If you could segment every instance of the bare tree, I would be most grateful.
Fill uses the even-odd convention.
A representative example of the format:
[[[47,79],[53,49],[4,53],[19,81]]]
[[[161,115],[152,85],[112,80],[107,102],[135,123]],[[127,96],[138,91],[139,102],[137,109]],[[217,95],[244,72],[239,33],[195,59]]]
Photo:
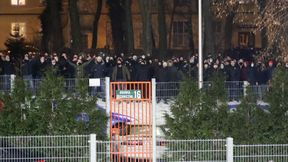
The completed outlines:
[[[90,48],[95,49],[97,48],[98,30],[98,26],[99,20],[101,15],[102,7],[103,0],[97,0],[97,7],[96,12],[94,16],[93,27],[92,45],[93,46]]]
[[[143,30],[142,35],[144,51],[146,54],[149,53],[151,54],[152,52],[152,36],[151,31],[152,33],[151,26],[151,17],[150,13],[151,7],[151,1],[149,0],[139,0],[139,4],[140,10],[142,21],[142,26]]]
[[[211,11],[211,1],[205,0],[203,2],[203,11],[206,11],[203,13],[204,19],[204,54],[214,54],[215,52],[215,46],[214,48],[215,40],[215,35],[213,31],[213,25],[212,27],[213,21],[213,19]]]
[[[131,10],[131,0],[124,0],[124,6],[125,16],[125,20],[124,27],[123,27],[125,31],[125,38],[127,45],[127,49],[124,51],[127,52],[131,53],[134,49],[134,37],[133,26]]]
[[[71,33],[72,38],[71,42],[71,46],[74,52],[79,52],[83,49],[82,36],[80,22],[79,13],[77,5],[77,0],[69,0],[69,13],[70,17]]]
[[[158,25],[159,41],[159,54],[160,56],[164,56],[166,54],[167,50],[167,35],[166,26],[165,9],[165,5],[164,0],[157,0],[158,16]]]
[[[260,21],[258,22],[259,30],[262,30],[266,28],[266,33],[268,42],[267,47],[274,50],[274,53],[285,55],[287,56],[288,54],[288,22],[288,2],[286,1],[274,0],[276,1],[267,1],[266,5],[263,9]]]
[[[62,9],[62,5],[61,0],[47,0],[46,2],[46,6],[44,10],[40,16],[42,31],[42,50],[47,51],[57,51],[63,48],[64,45],[63,34],[61,23],[61,17],[60,13]]]

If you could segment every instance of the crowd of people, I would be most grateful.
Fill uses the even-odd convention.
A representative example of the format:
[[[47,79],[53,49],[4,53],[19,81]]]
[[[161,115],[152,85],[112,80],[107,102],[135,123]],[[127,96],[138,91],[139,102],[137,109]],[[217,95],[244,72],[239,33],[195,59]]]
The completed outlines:
[[[53,69],[55,75],[63,77],[67,79],[80,78],[101,78],[110,77],[110,81],[149,81],[155,77],[157,82],[179,82],[187,76],[197,80],[198,77],[198,54],[193,55],[190,57],[172,57],[162,60],[154,58],[149,54],[145,55],[133,55],[127,56],[122,53],[120,55],[110,56],[102,52],[95,54],[83,53],[71,55],[68,56],[66,53],[54,53],[50,54],[46,53],[41,54],[36,52],[28,52],[25,55],[17,74],[21,74],[24,79],[29,80],[38,80],[42,78],[47,69]],[[288,63],[286,59],[281,59],[275,60],[259,56],[247,59],[243,58],[237,59],[228,56],[224,56],[220,53],[214,56],[208,55],[203,61],[203,81],[211,81],[214,75],[219,75],[225,78],[227,82],[232,82],[231,87],[235,86],[235,83],[245,81],[249,82],[250,85],[264,85],[269,84],[269,80],[271,80],[273,71],[276,67],[283,66],[288,70]],[[0,52],[0,75],[5,76],[16,74],[16,70],[15,63],[11,60],[10,55]],[[159,84],[159,89],[161,89],[161,84]],[[100,91],[104,91],[102,88]]]
[[[41,55],[35,52],[26,53],[22,62],[21,71],[22,78],[31,79],[41,79],[45,71],[50,68],[54,69],[56,74],[65,78],[85,77],[94,78],[99,78],[110,77],[112,81],[147,81],[156,78],[157,82],[177,82],[183,79],[184,75],[194,78],[198,78],[198,55],[196,54],[190,57],[172,57],[164,60],[153,59],[150,54],[137,56],[136,55],[128,56],[127,57],[122,53],[118,56],[108,56],[101,52],[97,54],[86,54],[74,55],[70,59],[66,53],[59,54],[55,53],[51,54],[45,53]],[[282,62],[275,60],[267,60],[256,58],[252,60],[238,59],[234,59],[228,56],[223,57],[221,53],[214,57],[210,56],[205,57],[203,64],[204,66],[203,77],[204,81],[209,81],[215,73],[220,74],[226,78],[226,81],[247,81],[251,84],[266,84],[271,78],[275,67],[280,66],[288,67],[288,62]],[[1,58],[0,63],[0,75],[11,75],[16,73],[15,67],[9,56],[2,53],[0,53]]]

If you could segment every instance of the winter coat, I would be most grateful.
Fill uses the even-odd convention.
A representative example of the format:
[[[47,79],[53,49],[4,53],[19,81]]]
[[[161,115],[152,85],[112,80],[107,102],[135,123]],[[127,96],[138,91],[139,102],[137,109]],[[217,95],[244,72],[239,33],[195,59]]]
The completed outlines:
[[[31,75],[32,73],[32,65],[30,60],[25,60],[22,65],[21,70],[23,76],[27,75]]]
[[[240,68],[237,66],[231,66],[230,65],[228,74],[229,76],[229,81],[239,81],[240,79]]]
[[[92,78],[104,78],[105,76],[106,68],[104,64],[100,63],[95,63],[91,65],[91,68],[89,72],[89,77]]]
[[[168,82],[169,80],[169,73],[168,75],[169,71],[167,67],[165,68],[161,67],[163,68],[159,68],[157,72],[156,79],[157,82]]]
[[[137,69],[136,78],[137,81],[147,81],[151,80],[149,78],[149,69],[148,65],[144,65],[140,64]]]
[[[10,75],[15,74],[15,69],[12,63],[10,62],[4,61],[3,64],[2,68],[3,66],[3,74],[6,75]]]
[[[180,79],[178,75],[178,71],[176,67],[175,66],[172,66],[167,68],[168,70],[168,81],[171,82],[176,82],[180,81]]]
[[[131,79],[129,70],[128,69],[125,65],[122,65],[122,71],[123,81],[129,81]],[[111,76],[112,81],[117,81],[117,73],[119,72],[117,67],[116,65],[113,69],[112,74],[112,78]]]

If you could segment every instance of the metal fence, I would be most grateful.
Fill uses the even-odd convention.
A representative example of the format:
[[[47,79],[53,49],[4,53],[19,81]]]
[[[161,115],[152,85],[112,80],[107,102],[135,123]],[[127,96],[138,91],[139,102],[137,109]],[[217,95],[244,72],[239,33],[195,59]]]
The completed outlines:
[[[144,149],[139,147],[145,147],[145,143],[153,141],[144,141],[135,143],[132,139],[125,138],[126,141],[97,141],[95,133],[90,135],[77,135],[41,136],[4,136],[0,137],[0,161],[7,162],[80,162],[116,162],[137,161],[153,162],[151,156],[142,157],[132,153],[140,149]],[[228,138],[226,139],[190,140],[173,140],[157,139],[156,156],[157,162],[229,162],[288,162],[288,144],[247,145],[235,145],[232,138]],[[125,149],[121,148],[123,143],[125,145]],[[126,145],[128,141],[130,144]],[[152,151],[152,149],[147,150]]]
[[[288,144],[271,144],[267,145],[234,145],[234,162],[287,162],[288,160]]]
[[[194,162],[209,162],[207,161],[214,162],[222,162],[226,161],[226,140],[218,140],[215,139],[211,140],[157,140],[157,162],[187,161]],[[145,149],[145,141],[140,144],[134,145],[125,146],[123,149],[121,145],[126,141],[97,141],[96,148],[97,146],[97,161],[105,162],[108,161],[116,162],[133,161],[148,161],[152,162],[152,153],[152,149],[147,148],[151,153],[146,153],[148,155],[143,157],[143,154],[138,153],[141,149],[143,152],[143,146]],[[131,140],[127,139],[126,144],[129,140],[131,143]],[[138,157],[134,155],[140,155]]]
[[[62,161],[69,162],[89,162],[89,135],[72,135],[70,136],[25,136],[3,137],[0,136],[0,161],[11,162],[26,162],[30,161],[47,162],[58,162]]]
[[[181,82],[156,82],[156,94],[157,100],[159,103],[162,99],[165,102],[175,99],[179,93]],[[225,81],[225,91],[227,96],[229,100],[239,100],[243,97],[246,92],[247,88],[247,84],[244,82],[235,82]],[[105,86],[105,82],[106,82],[105,78],[100,78],[100,85],[96,87],[89,87],[88,91],[89,95],[93,96],[97,96],[98,98],[102,98],[104,102],[106,95]],[[12,75],[2,75],[0,78],[0,91],[10,92],[13,87],[13,82],[16,76]],[[264,96],[270,88],[266,85],[251,85],[252,91],[258,100],[262,100]],[[41,83],[41,79],[30,79],[24,78],[27,87],[34,95],[40,89]],[[77,79],[65,79],[63,87],[69,92],[74,92],[77,84]],[[204,87],[207,91],[211,88],[212,84],[211,82],[204,82]],[[87,83],[89,86],[89,80],[87,77]]]
[[[165,144],[157,147],[157,156],[163,161],[184,161],[197,162],[202,161],[209,162],[207,161],[214,162],[222,162],[226,161],[226,140],[219,139],[219,140],[216,139],[212,140],[170,140],[160,141],[157,143],[161,142]]]
[[[0,75],[0,91],[5,92],[11,92],[11,89],[12,91],[14,85],[13,83],[15,79],[15,75]],[[94,96],[96,96],[103,99],[104,100],[106,96],[105,95],[105,78],[101,78],[100,81],[99,86],[89,87],[88,90],[89,95]],[[27,88],[32,94],[36,95],[38,90],[40,89],[42,81],[42,79],[36,79],[28,78],[24,78],[25,83]],[[63,86],[66,91],[70,93],[70,92],[74,92],[77,85],[77,82],[78,80],[74,78],[69,78],[71,79],[64,79],[64,84]],[[83,78],[82,81],[86,81],[88,86],[89,84],[89,78]]]
[[[157,82],[156,85],[156,94],[157,100],[159,103],[162,99],[166,102],[169,100],[174,100],[177,96],[179,93],[181,82]],[[247,93],[248,83],[239,81],[240,82],[234,81],[226,81],[224,84],[226,95],[230,101],[237,100],[241,100],[242,97]],[[249,85],[251,88],[253,93],[256,97],[259,100],[263,100],[264,96],[267,92],[269,89],[268,85]],[[204,82],[203,87],[204,89],[209,91],[210,90],[212,86],[212,82]]]

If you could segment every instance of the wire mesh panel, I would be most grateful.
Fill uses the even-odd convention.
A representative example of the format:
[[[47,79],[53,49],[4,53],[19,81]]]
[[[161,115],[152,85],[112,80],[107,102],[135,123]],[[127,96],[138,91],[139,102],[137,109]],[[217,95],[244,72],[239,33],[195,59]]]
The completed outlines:
[[[4,137],[0,137],[0,161],[11,162],[29,161],[34,162],[57,162],[61,161],[70,162],[89,162],[89,136],[83,135],[74,135],[72,136],[26,136]]]
[[[287,162],[288,160],[288,144],[273,144],[269,145],[234,145],[234,162]]]
[[[106,100],[105,96],[106,98],[106,93],[105,88],[106,88],[105,84],[106,86],[105,82],[105,78],[101,78],[100,81],[100,85],[98,86],[93,87],[89,87],[89,94],[93,96],[95,96],[102,99],[102,101],[105,101]]]
[[[158,104],[162,99],[165,102],[167,102],[168,99],[176,99],[174,98],[178,95],[180,88],[180,86],[181,82],[157,82],[156,85],[156,96]]]
[[[110,138],[112,142],[110,144],[110,153],[111,161],[115,162],[134,161],[134,160],[139,161],[143,160],[148,161],[152,161],[152,116],[151,93],[151,87],[150,82],[112,82],[110,85]]]
[[[10,92],[11,88],[11,76],[9,75],[0,75],[0,90],[3,92]]]
[[[79,79],[75,78],[67,78],[65,79],[64,80],[64,84],[63,86],[67,93],[74,93],[80,80],[82,83],[84,80],[85,85],[89,85],[89,79],[87,78],[83,78]],[[89,87],[88,90],[89,95],[94,96],[96,96],[104,101],[106,96],[105,85],[105,78],[100,78],[100,85],[98,86]],[[24,78],[24,80],[26,84],[26,88],[34,94],[38,91],[41,85],[42,81],[42,79],[36,79],[28,78]],[[7,84],[7,86],[5,86],[3,85],[2,87],[9,87],[7,90],[7,91],[11,91],[10,90],[10,84],[9,86],[7,81],[7,83],[5,81],[5,85]],[[0,76],[0,87],[2,82],[4,85],[4,81],[3,82],[2,81]],[[3,88],[0,89],[3,90]],[[9,80],[10,82],[10,79]]]
[[[226,140],[222,139],[208,140],[161,140],[157,139],[157,160],[162,161],[176,162],[180,161],[199,162],[222,162],[226,161]]]

